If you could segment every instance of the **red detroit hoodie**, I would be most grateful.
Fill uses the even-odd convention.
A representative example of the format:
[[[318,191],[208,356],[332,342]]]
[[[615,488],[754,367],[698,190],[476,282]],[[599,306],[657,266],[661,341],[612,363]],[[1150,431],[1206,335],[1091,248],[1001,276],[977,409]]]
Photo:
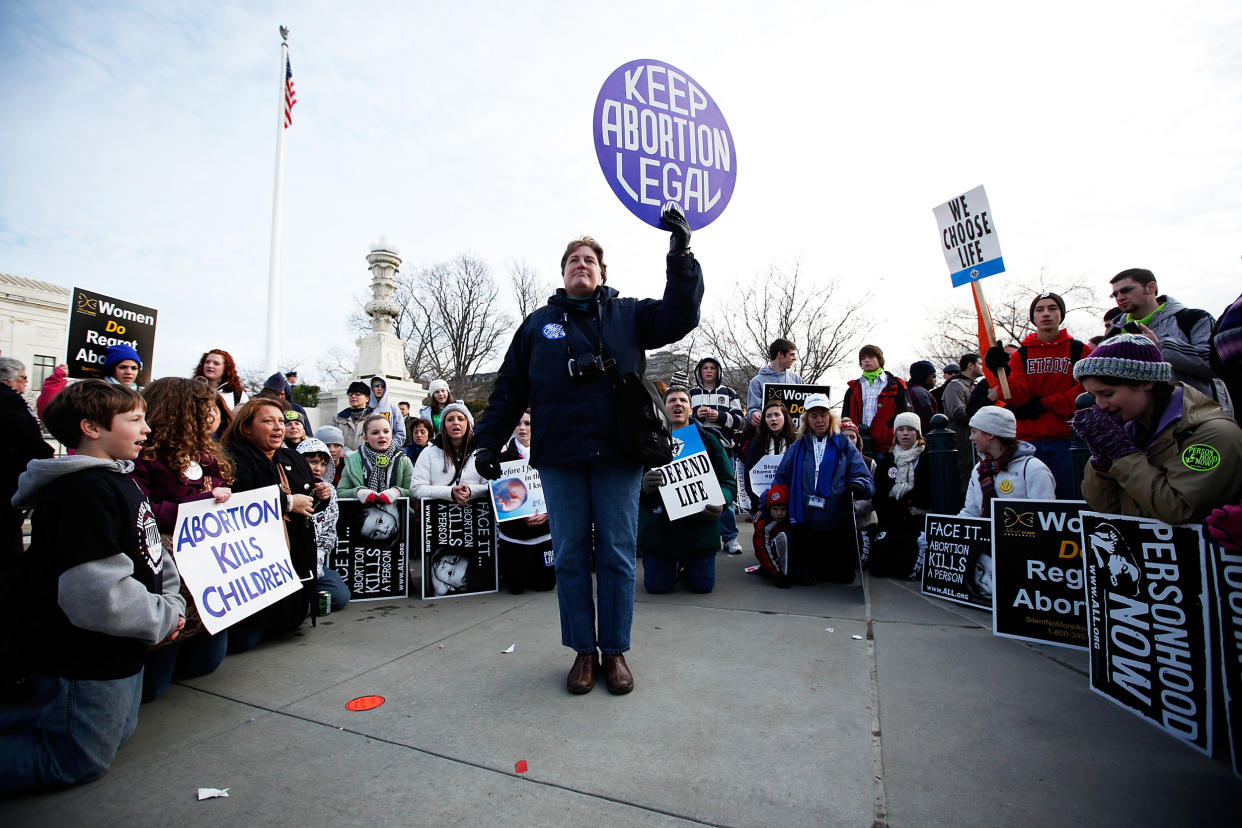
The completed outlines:
[[[1070,437],[1069,421],[1075,413],[1075,398],[1084,391],[1081,384],[1074,380],[1070,349],[1072,338],[1065,329],[1061,329],[1051,343],[1043,343],[1034,332],[1021,340],[1026,352],[1026,359],[1022,360],[1022,350],[1016,351],[1010,357],[1009,382],[1012,398],[1006,402],[1006,407],[1015,408],[1029,401],[1031,397],[1040,396],[1044,412],[1034,419],[1017,419],[1017,436],[1019,440],[1066,439]],[[1084,344],[1081,356],[1086,358],[1093,350],[1089,344]]]

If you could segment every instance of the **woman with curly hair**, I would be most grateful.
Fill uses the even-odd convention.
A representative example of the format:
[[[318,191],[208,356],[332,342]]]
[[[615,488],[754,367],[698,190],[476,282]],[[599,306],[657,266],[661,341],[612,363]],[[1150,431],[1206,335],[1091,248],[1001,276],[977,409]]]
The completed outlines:
[[[169,376],[155,381],[143,391],[150,434],[136,463],[132,477],[150,501],[166,552],[175,559],[173,537],[179,504],[212,498],[221,504],[231,497],[232,465],[212,436],[220,421],[217,394],[201,382]],[[150,701],[162,694],[173,678],[189,678],[213,672],[223,660],[227,646],[227,630],[213,636],[205,631],[184,581],[181,590],[187,606],[185,629],[177,641],[152,650],[147,657],[144,675],[143,702]]]
[[[194,379],[202,381],[218,392],[230,411],[248,400],[243,384],[238,374],[233,358],[228,352],[221,349],[213,349],[203,354],[193,374]]]

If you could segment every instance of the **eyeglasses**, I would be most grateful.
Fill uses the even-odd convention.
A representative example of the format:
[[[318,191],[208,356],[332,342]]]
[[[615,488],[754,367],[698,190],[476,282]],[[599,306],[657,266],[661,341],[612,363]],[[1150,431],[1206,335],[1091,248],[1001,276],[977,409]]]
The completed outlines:
[[[1121,296],[1128,294],[1139,287],[1138,285],[1130,285],[1116,290],[1109,294],[1109,298],[1114,299],[1114,300]]]

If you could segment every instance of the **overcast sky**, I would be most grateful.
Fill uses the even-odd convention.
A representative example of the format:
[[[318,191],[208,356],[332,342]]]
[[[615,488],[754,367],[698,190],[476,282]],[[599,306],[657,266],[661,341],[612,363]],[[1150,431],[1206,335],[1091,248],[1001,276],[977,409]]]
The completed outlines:
[[[286,136],[281,367],[297,359],[305,376],[329,346],[353,346],[345,317],[370,280],[364,257],[381,234],[391,239],[410,268],[469,252],[485,260],[503,283],[509,259],[524,259],[551,282],[566,240],[588,232],[604,243],[612,285],[629,295],[659,295],[668,236],[635,219],[613,195],[596,161],[590,121],[599,87],[615,68],[638,57],[677,65],[705,87],[726,116],[736,145],[737,187],[723,217],[693,236],[708,284],[707,312],[726,300],[735,284],[797,259],[808,275],[874,293],[872,339],[901,362],[917,358],[928,308],[950,300],[969,308],[968,288],[952,291],[931,208],[982,183],[988,192],[1008,271],[984,283],[1029,282],[1039,271],[1092,277],[1104,295],[1109,277],[1128,266],[1152,268],[1165,292],[1217,314],[1242,290],[1242,4],[1142,2],[697,3],[302,3],[293,10],[267,3],[83,2],[4,0],[0,19],[0,271],[144,303],[160,310],[154,375],[187,374],[205,349],[223,346],[245,365],[262,365],[280,59],[278,25],[288,25],[298,104]]]

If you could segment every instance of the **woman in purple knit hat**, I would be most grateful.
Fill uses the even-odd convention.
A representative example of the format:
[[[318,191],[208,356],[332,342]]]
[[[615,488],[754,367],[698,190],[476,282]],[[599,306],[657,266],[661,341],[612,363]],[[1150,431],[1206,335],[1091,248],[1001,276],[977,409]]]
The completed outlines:
[[[1172,370],[1155,343],[1144,335],[1122,334],[1104,341],[1093,353],[1074,364],[1074,376],[1095,399],[1096,405],[1076,413],[1072,426],[1093,452],[1082,486],[1083,496],[1094,511],[1146,517],[1172,524],[1203,521],[1212,509],[1225,503],[1236,503],[1242,495],[1242,477],[1236,473],[1242,457],[1242,429],[1213,401],[1189,385],[1171,382]]]

